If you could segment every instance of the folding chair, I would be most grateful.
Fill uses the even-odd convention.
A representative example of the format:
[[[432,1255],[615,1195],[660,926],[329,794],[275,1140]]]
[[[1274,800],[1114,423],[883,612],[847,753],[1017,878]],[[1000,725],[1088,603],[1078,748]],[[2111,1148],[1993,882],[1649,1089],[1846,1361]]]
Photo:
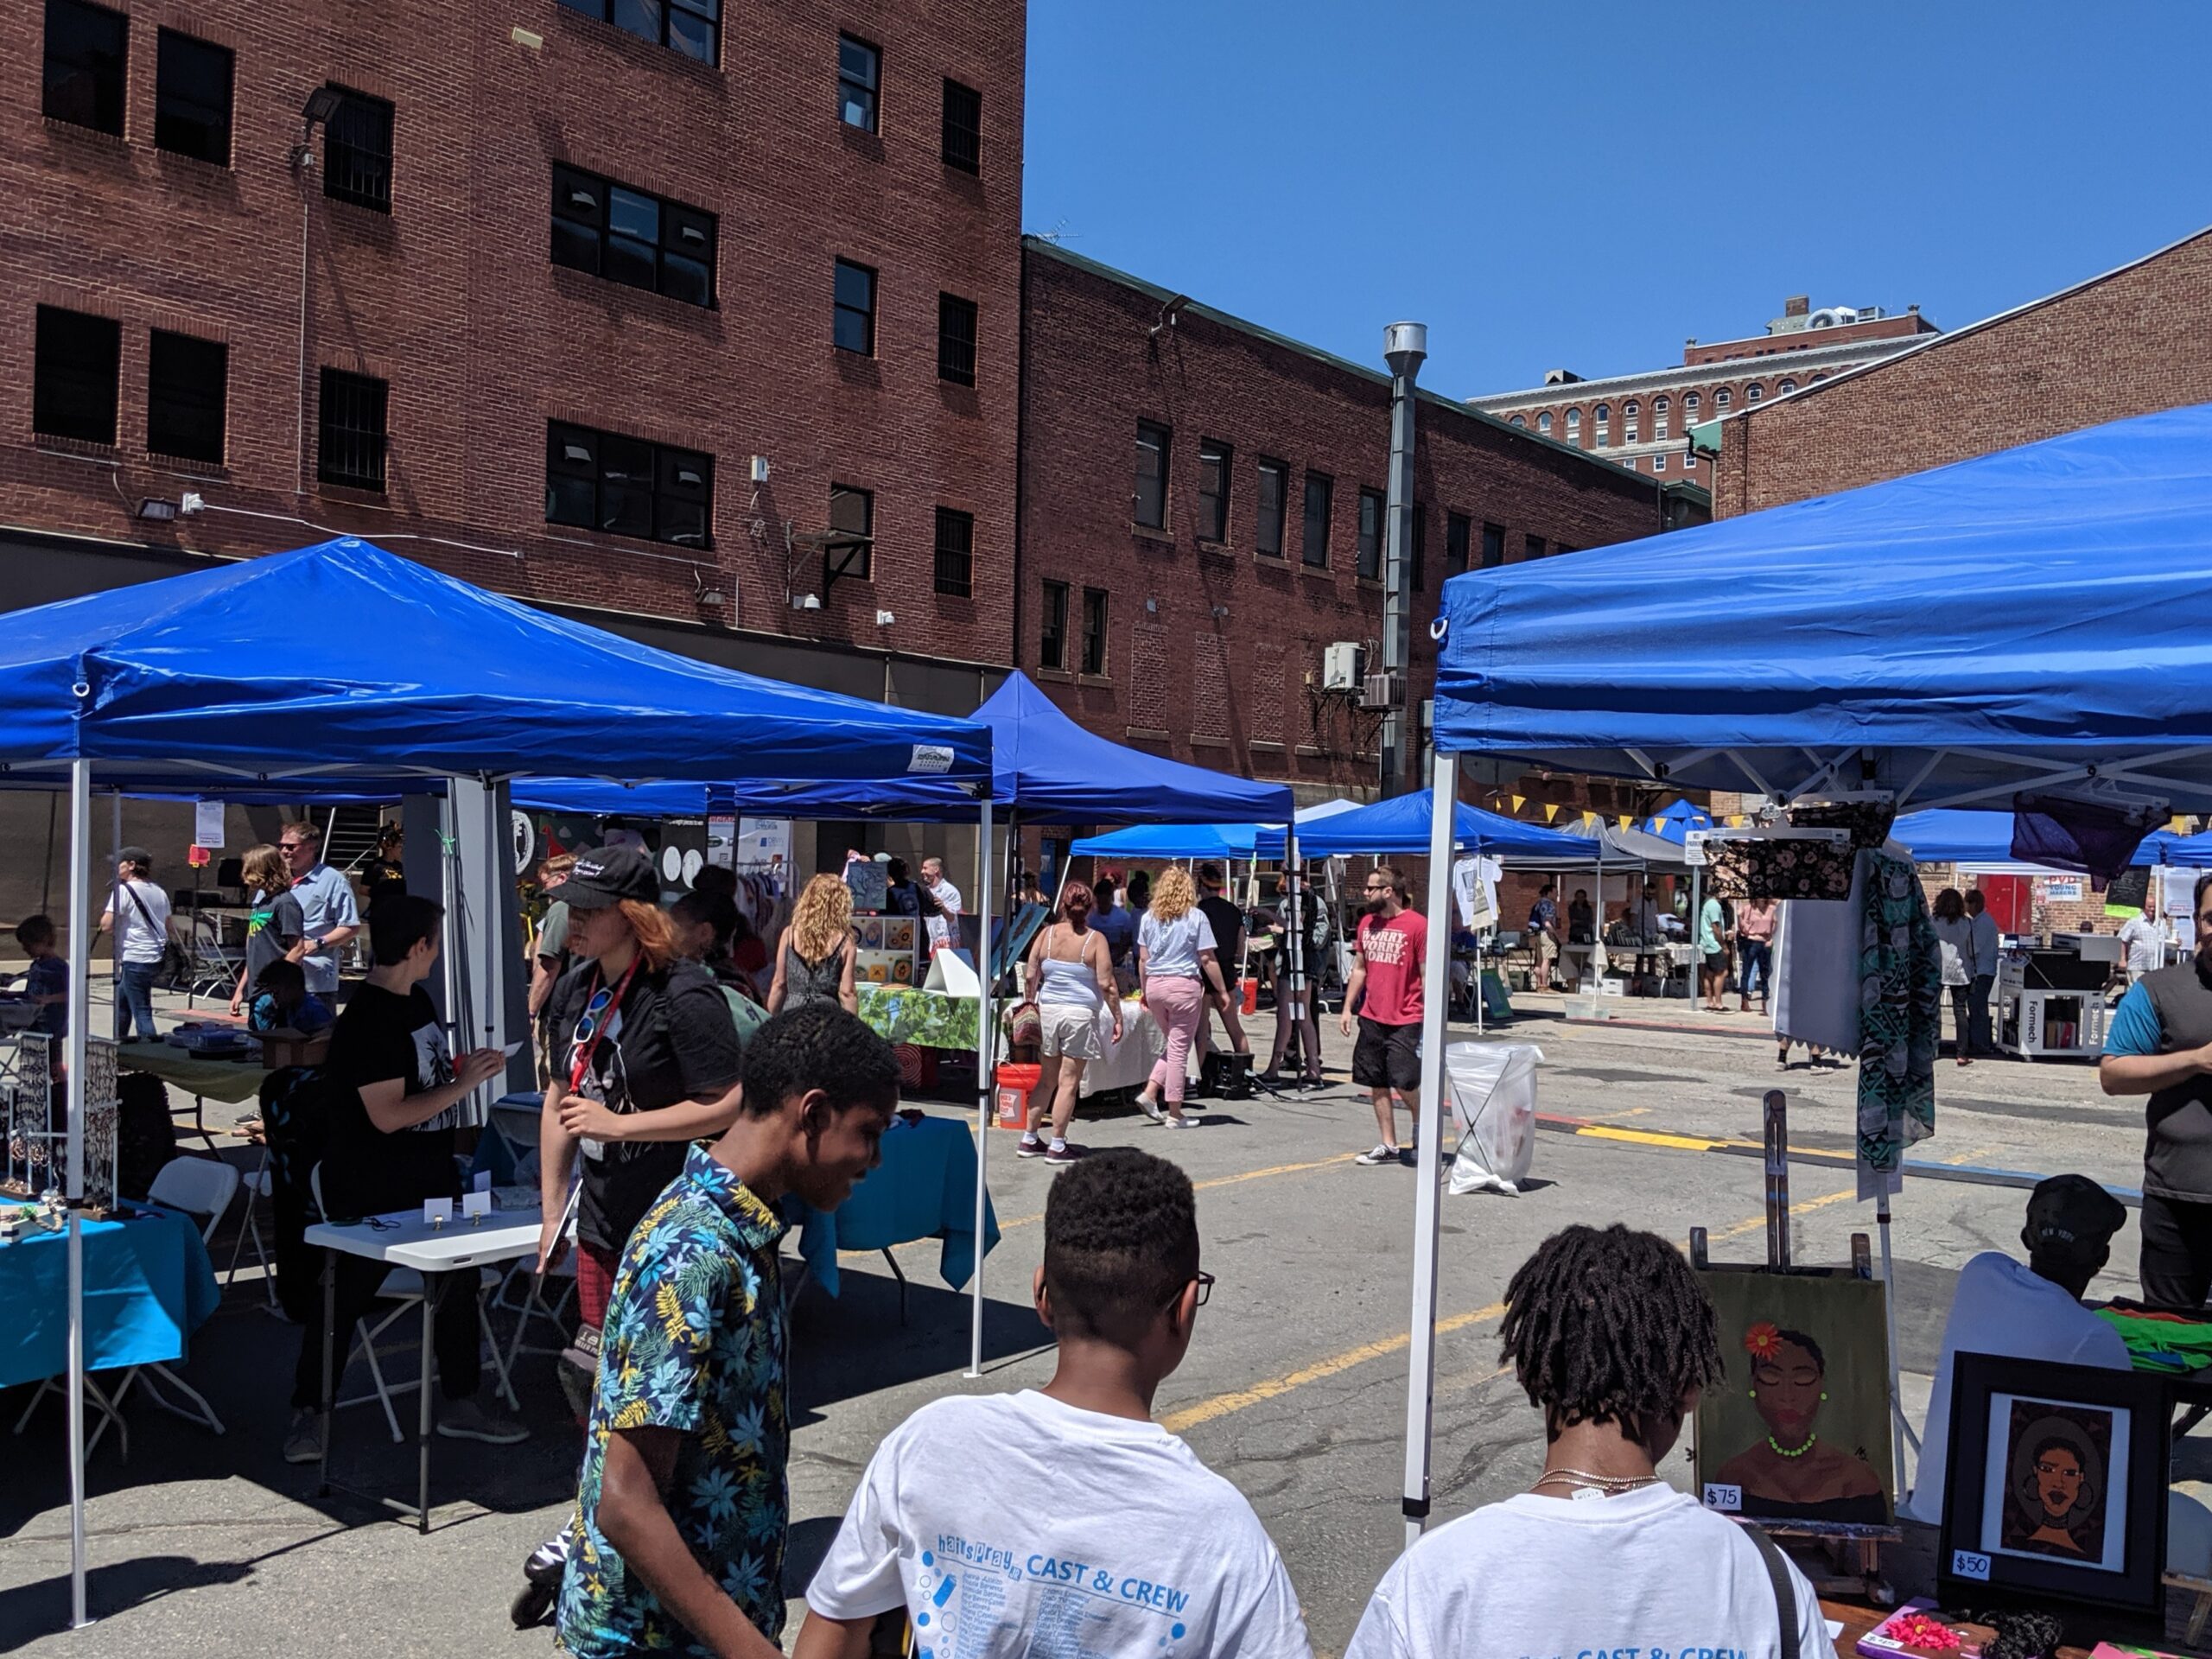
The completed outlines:
[[[273,1198],[273,1181],[270,1151],[264,1143],[259,1166],[242,1179],[241,1224],[234,1240],[233,1251],[225,1275],[225,1289],[233,1287],[245,1247],[250,1239],[263,1272],[266,1312],[282,1314],[276,1294],[274,1262],[261,1235],[255,1211],[256,1198]]]
[[[365,1315],[357,1321],[354,1336],[338,1373],[340,1381],[357,1357],[365,1360],[372,1377],[372,1392],[334,1402],[338,1409],[376,1402],[381,1405],[393,1442],[405,1441],[393,1404],[393,1396],[410,1393],[422,1386],[422,1378],[390,1383],[383,1374],[382,1356],[410,1351],[414,1344],[380,1351],[376,1341],[406,1313],[419,1309],[427,1291],[422,1274],[413,1268],[391,1268],[378,1292],[378,1301],[393,1304],[387,1313]],[[503,1276],[497,1268],[480,1268],[477,1297],[484,1316],[486,1340],[501,1395],[512,1409],[520,1409],[511,1382],[507,1360],[490,1331],[487,1299],[499,1286]],[[321,1164],[310,1171],[309,1182],[317,1215],[327,1215],[321,1188]]]
[[[549,1274],[540,1275],[530,1257],[517,1261],[508,1271],[493,1305],[517,1313],[517,1324],[505,1357],[509,1375],[523,1353],[556,1355],[565,1347],[563,1318],[576,1294],[575,1253],[572,1247]],[[551,1347],[524,1347],[524,1338],[532,1319],[543,1319],[553,1326],[556,1340]],[[580,1197],[580,1186],[572,1186],[558,1236],[572,1243]],[[547,1279],[561,1279],[566,1281],[556,1296],[546,1300]]]

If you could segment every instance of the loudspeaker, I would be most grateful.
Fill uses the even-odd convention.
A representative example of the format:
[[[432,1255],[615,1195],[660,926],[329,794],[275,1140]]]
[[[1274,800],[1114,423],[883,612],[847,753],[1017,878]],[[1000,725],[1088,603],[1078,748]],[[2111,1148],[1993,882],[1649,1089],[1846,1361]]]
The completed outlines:
[[[1200,1085],[1207,1096],[1232,1100],[1249,1099],[1252,1094],[1251,1075],[1253,1055],[1214,1052],[1206,1056],[1200,1068]]]

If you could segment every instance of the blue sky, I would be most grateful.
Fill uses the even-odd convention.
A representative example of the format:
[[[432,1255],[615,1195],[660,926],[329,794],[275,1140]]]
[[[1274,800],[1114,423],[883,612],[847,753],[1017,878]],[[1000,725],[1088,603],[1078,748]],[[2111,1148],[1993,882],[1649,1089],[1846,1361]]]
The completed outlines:
[[[2203,125],[2203,67],[2212,60],[2212,3],[1796,3],[1344,0],[1032,0],[1024,223],[1075,251],[1346,356],[1378,364],[1382,326],[1403,315],[1431,325],[1426,386],[1459,397],[1535,384],[1553,365],[1595,377],[1678,362],[1683,341],[1758,334],[1789,293],[1824,304],[1910,304],[1951,328],[2110,268],[2212,222],[2212,140]]]

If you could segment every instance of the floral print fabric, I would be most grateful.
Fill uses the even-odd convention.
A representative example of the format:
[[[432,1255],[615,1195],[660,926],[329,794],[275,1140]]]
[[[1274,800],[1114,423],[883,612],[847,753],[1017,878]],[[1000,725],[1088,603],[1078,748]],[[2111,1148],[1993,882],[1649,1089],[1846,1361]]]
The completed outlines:
[[[712,1656],[627,1569],[596,1524],[607,1447],[614,1432],[653,1426],[683,1434],[665,1499],[679,1534],[709,1574],[772,1642],[779,1638],[785,1610],[780,1580],[788,1514],[785,1318],[777,1251],[783,1228],[774,1213],[701,1146],[691,1146],[681,1173],[640,1221],[622,1255],[607,1316],[570,1553],[560,1598],[561,1643],[584,1659],[653,1652]]]
[[[1861,912],[1859,1078],[1858,1094],[1858,1146],[1860,1198],[1898,1190],[1904,1149],[1934,1133],[1934,1075],[1942,1000],[1941,950],[1916,870],[1910,861],[1870,851]]]

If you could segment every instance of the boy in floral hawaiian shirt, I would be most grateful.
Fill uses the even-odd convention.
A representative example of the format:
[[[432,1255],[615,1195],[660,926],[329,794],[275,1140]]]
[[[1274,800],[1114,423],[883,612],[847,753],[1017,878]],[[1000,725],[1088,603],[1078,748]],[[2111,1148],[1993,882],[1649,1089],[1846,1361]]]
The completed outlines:
[[[683,1170],[639,1223],[621,1257],[609,1304],[579,1495],[578,1541],[568,1560],[557,1613],[562,1645],[581,1659],[610,1659],[648,1652],[779,1659],[784,1601],[780,1585],[787,1516],[785,1317],[777,1251],[783,1228],[772,1206],[788,1192],[817,1209],[834,1210],[871,1167],[898,1097],[899,1068],[888,1044],[832,1003],[790,1011],[766,1022],[745,1055],[743,1116],[712,1146],[693,1144]]]

